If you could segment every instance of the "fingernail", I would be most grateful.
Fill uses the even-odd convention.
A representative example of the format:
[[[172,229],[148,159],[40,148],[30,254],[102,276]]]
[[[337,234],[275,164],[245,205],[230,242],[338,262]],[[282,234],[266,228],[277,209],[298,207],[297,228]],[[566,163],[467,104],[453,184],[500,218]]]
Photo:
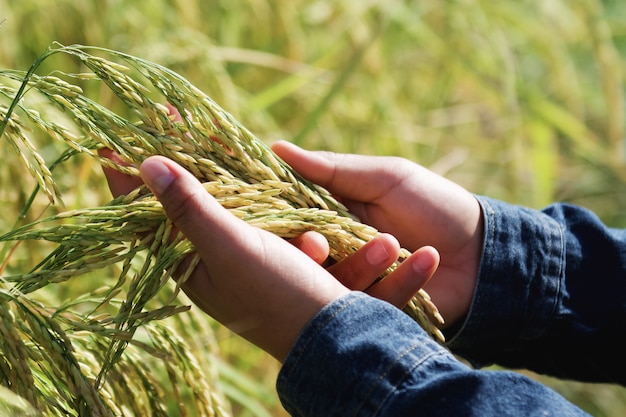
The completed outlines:
[[[429,273],[429,272],[433,265],[432,259],[427,256],[417,256],[413,261],[411,266],[415,272],[421,275]]]
[[[378,265],[382,263],[388,259],[389,255],[384,246],[384,245],[378,243],[374,243],[368,249],[366,253],[366,259],[370,265]]]
[[[165,191],[174,179],[174,175],[165,163],[164,163],[158,159],[152,159],[150,158],[143,162],[140,168],[142,177],[150,189],[156,194],[160,194]]]

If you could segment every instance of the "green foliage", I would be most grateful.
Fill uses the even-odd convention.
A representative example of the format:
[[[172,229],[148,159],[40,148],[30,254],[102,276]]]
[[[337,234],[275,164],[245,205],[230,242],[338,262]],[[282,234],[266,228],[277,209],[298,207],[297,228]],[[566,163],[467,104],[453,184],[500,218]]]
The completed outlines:
[[[129,0],[85,1],[0,0],[0,68],[27,69],[52,41],[96,45],[140,56],[181,73],[267,142],[280,138],[291,139],[308,148],[375,154],[394,154],[410,158],[464,185],[471,191],[538,208],[558,199],[590,207],[612,226],[626,227],[624,124],[624,54],[626,50],[626,4],[617,0],[486,1],[476,0],[323,1],[319,0],[176,0],[157,2],[138,2]],[[280,415],[279,406],[264,393],[272,390],[245,382],[246,378],[275,373],[276,368],[270,359],[224,335],[220,342],[220,356],[232,358],[231,352],[246,352],[236,363],[239,374],[228,367],[227,379],[232,398],[255,397],[247,403],[249,415]],[[68,208],[95,206],[110,199],[101,174],[90,160],[78,158],[70,165],[53,172]],[[5,157],[0,171],[1,231],[11,230],[33,187],[7,143],[0,143],[0,151]],[[621,416],[626,406],[625,391],[613,387],[554,383],[558,390],[599,416]],[[95,284],[84,282],[47,296],[62,302],[97,289]],[[67,72],[82,72],[78,62],[58,57],[41,67],[42,75],[62,66]],[[27,245],[17,250],[6,270],[20,270],[35,257]],[[49,165],[59,152],[58,145],[42,136],[36,144]],[[92,89],[87,81],[81,88],[105,102],[115,102],[110,93]],[[36,200],[25,222],[31,221],[46,208],[46,200]],[[264,411],[249,411],[263,402]]]

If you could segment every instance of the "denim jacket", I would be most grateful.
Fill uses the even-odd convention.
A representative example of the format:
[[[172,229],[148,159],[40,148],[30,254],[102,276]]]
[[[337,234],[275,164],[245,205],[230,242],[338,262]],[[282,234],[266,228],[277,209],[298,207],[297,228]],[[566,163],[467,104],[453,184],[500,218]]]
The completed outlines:
[[[443,347],[434,341],[411,319],[397,308],[359,292],[354,292],[328,305],[305,327],[285,361],[278,377],[277,389],[284,407],[293,417],[370,416],[402,417],[407,416],[582,416],[587,414],[547,387],[515,371],[479,369],[491,363],[514,369],[524,369],[568,379],[626,384],[626,351],[621,341],[626,332],[626,231],[605,227],[593,213],[580,207],[558,203],[540,211],[520,207],[478,196],[485,222],[483,251],[476,290],[468,316],[458,327],[447,332],[447,346]]]

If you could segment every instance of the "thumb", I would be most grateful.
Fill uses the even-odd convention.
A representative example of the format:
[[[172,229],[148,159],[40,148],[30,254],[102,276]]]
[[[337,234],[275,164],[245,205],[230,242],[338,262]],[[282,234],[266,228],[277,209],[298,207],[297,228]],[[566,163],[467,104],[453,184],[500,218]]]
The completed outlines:
[[[168,217],[174,224],[194,245],[200,253],[214,252],[219,243],[219,236],[229,235],[237,236],[240,221],[229,213],[213,198],[206,191],[195,177],[175,162],[161,156],[154,156],[145,160],[140,167],[140,172],[142,179],[160,201]]]
[[[332,193],[345,199],[356,201],[371,201],[388,191],[397,177],[399,170],[406,168],[399,158],[345,154],[322,151],[308,151],[286,141],[279,141],[272,144],[272,149],[276,154],[305,178],[327,189]]]

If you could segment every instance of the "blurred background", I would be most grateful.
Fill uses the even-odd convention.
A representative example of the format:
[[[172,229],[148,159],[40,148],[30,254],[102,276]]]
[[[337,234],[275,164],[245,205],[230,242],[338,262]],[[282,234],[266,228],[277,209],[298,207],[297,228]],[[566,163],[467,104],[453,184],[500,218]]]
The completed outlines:
[[[474,193],[492,196],[512,203],[540,208],[554,201],[566,201],[592,208],[610,226],[626,227],[626,171],[624,85],[626,46],[626,3],[618,0],[399,0],[393,1],[371,0],[209,0],[147,1],[0,0],[0,68],[25,70],[53,42],[101,46],[146,58],[175,70],[195,84],[264,141],[288,139],[310,149],[406,157],[459,183]],[[273,390],[278,365],[269,357],[217,326],[213,326],[219,346],[218,382],[229,399],[235,416],[285,416]],[[531,375],[552,386],[595,416],[623,416],[626,411],[626,390],[609,385],[580,384]],[[83,168],[77,176],[64,176],[65,186],[80,195],[82,205],[110,198],[98,169]],[[77,63],[61,57],[45,62],[38,72],[42,74],[61,68],[70,73]],[[4,196],[4,213],[10,213],[10,202]]]

